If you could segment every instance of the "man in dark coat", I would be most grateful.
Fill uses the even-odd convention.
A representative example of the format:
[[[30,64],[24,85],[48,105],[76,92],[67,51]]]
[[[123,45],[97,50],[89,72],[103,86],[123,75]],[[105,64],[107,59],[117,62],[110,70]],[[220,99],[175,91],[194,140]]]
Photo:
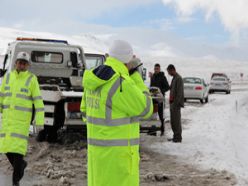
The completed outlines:
[[[177,143],[181,143],[182,139],[182,135],[181,118],[181,108],[184,107],[184,86],[182,77],[177,73],[175,68],[174,65],[169,65],[167,68],[168,74],[173,77],[170,88],[170,99],[169,97],[170,105],[170,120],[172,129],[174,134],[172,139],[170,141]]]
[[[169,89],[169,85],[167,79],[164,74],[164,72],[161,72],[160,64],[155,64],[154,69],[154,74],[152,74],[150,73],[151,82],[150,80],[150,87],[158,87],[163,95],[164,97],[165,95],[165,94]],[[159,118],[161,122],[161,136],[165,135],[164,134],[164,103],[158,103],[158,112]]]

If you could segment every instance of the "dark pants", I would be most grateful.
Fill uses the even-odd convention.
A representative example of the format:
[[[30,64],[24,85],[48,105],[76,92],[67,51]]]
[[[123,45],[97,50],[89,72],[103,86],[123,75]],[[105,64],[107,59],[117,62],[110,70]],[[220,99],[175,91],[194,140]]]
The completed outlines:
[[[158,103],[158,113],[161,124],[161,129],[160,127],[161,131],[162,135],[164,132],[164,104],[162,103]]]
[[[170,121],[172,130],[174,135],[173,136],[173,140],[177,141],[181,141],[182,139],[182,135],[181,118],[181,107],[177,107],[171,106],[170,111]]]
[[[13,184],[17,184],[22,178],[24,174],[24,170],[26,166],[26,162],[23,159],[23,155],[15,153],[7,153],[6,155],[13,168],[13,176],[12,178]]]

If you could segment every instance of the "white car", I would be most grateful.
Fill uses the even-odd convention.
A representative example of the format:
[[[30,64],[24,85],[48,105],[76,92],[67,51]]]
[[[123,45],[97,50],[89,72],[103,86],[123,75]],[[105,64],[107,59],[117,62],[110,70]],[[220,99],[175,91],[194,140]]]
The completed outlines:
[[[195,77],[185,77],[184,79],[183,77],[184,87],[184,99],[186,103],[187,99],[195,99],[200,100],[201,103],[206,103],[208,102],[209,88],[208,84],[205,83],[204,79],[199,78]]]
[[[209,92],[211,93],[216,92],[226,92],[226,94],[230,94],[231,92],[231,82],[227,77],[221,76],[216,76],[211,79]]]

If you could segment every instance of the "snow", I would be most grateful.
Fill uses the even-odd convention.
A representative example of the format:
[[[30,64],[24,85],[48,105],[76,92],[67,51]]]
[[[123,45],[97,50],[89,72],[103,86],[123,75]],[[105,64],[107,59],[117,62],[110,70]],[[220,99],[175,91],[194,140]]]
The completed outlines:
[[[247,122],[248,118],[248,96],[246,91],[239,92],[235,92],[230,95],[221,94],[211,95],[210,98],[210,103],[201,107],[195,103],[187,103],[185,109],[183,109],[182,116],[184,122],[183,133],[183,144],[177,144],[166,142],[158,143],[153,145],[153,148],[159,152],[179,156],[182,161],[199,165],[204,168],[213,168],[219,170],[227,170],[236,175],[240,185],[248,185],[248,157],[247,159],[248,151],[248,126]],[[168,135],[172,135],[171,131]]]

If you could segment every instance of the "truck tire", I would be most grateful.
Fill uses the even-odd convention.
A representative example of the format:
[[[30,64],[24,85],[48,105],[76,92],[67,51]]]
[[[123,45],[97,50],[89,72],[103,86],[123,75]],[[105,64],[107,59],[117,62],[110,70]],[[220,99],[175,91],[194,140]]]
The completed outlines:
[[[62,128],[64,124],[65,117],[64,104],[64,100],[60,100],[55,106],[54,117],[54,121],[53,126],[44,125],[44,130],[40,131],[38,135],[36,140],[39,141],[45,141],[45,140],[50,143],[54,143],[57,142],[58,138],[58,130]]]

